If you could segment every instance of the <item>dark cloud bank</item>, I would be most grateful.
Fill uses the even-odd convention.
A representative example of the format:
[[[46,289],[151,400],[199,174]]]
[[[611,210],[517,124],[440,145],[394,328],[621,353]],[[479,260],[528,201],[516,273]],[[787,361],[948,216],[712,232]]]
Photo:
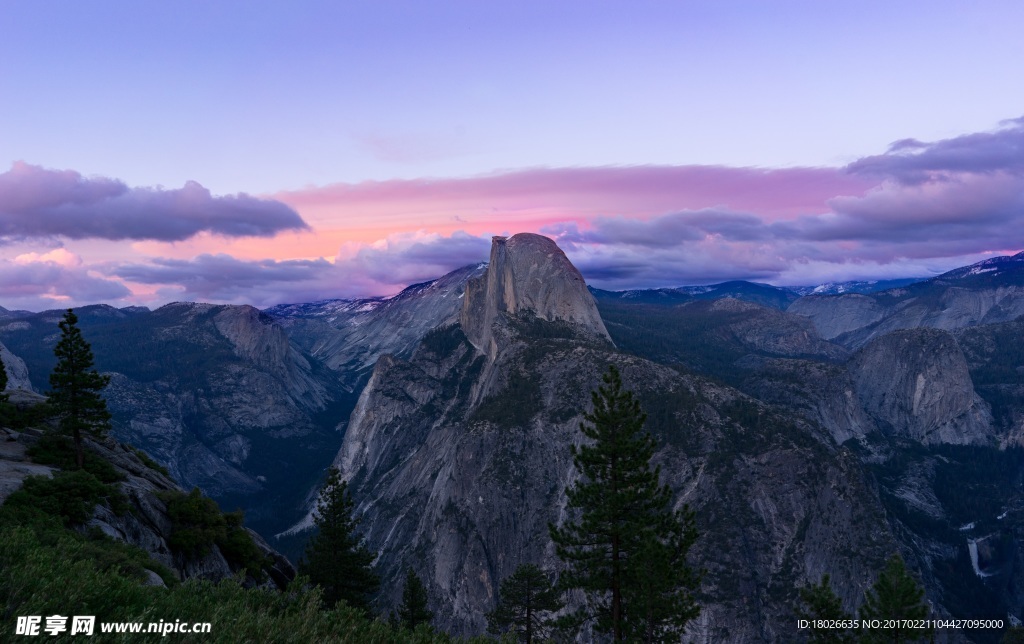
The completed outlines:
[[[0,238],[18,239],[61,236],[72,239],[84,239],[182,241],[202,231],[228,236],[272,236],[281,231],[309,229],[307,225],[293,209],[278,201],[261,199],[244,194],[229,196],[214,196],[197,182],[189,182],[181,189],[131,188],[117,180],[85,176],[73,171],[56,171],[18,162],[0,176]]]

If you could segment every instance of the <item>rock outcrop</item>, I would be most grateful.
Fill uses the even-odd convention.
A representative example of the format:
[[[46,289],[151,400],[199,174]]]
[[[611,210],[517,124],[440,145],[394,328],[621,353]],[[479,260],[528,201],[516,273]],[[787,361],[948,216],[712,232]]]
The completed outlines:
[[[0,343],[0,360],[2,360],[8,380],[5,390],[19,390],[32,391],[32,387],[27,368],[23,360],[9,351],[6,346]]]
[[[240,571],[239,567],[230,563],[215,543],[204,556],[188,556],[173,551],[169,544],[174,527],[167,510],[166,493],[185,493],[172,479],[144,462],[136,450],[111,439],[99,441],[86,438],[85,447],[111,465],[121,480],[116,485],[129,502],[129,509],[118,514],[105,505],[96,505],[92,516],[80,529],[98,529],[108,536],[146,551],[154,561],[167,567],[181,580],[197,578],[215,581],[236,576]],[[18,432],[0,428],[0,503],[21,486],[27,476],[51,476],[58,468],[32,462],[25,449],[37,442],[42,434],[37,428]],[[253,576],[248,579],[249,584],[266,583],[283,591],[297,573],[288,559],[273,549],[255,532],[247,530],[256,546],[268,561],[266,582],[258,582]],[[160,578],[153,574],[154,584]]]
[[[966,360],[954,337],[945,331],[921,328],[895,332],[876,338],[855,355],[850,364],[850,373],[865,411],[875,419],[882,431],[928,444],[987,444],[993,441],[992,418],[988,405],[975,393]]]
[[[580,273],[553,241],[541,235],[521,233],[508,238],[497,236],[493,237],[489,264],[485,274],[468,282],[459,321],[467,338],[481,352],[494,356],[498,350],[493,333],[494,324],[503,316],[513,317],[523,314],[549,322],[556,321],[567,323],[580,333],[610,340],[593,298]]]
[[[331,300],[309,304],[279,305],[264,311],[288,331],[289,336],[311,355],[336,372],[342,386],[351,391],[360,387],[380,356],[388,354],[407,358],[425,334],[435,328],[457,322],[467,281],[484,273],[487,264],[478,264],[460,268],[434,280],[409,286],[394,297],[357,300]]]
[[[112,465],[125,478],[119,485],[133,507],[131,511],[118,515],[105,506],[97,506],[95,514],[86,526],[98,528],[111,537],[136,546],[150,553],[151,557],[176,572],[181,579],[199,578],[216,581],[236,575],[240,570],[229,562],[216,544],[212,545],[209,553],[200,557],[192,557],[173,552],[168,544],[173,528],[163,495],[168,492],[185,493],[172,479],[145,464],[134,449],[112,440],[100,441],[88,440],[86,446]],[[296,574],[295,568],[288,559],[270,547],[263,538],[254,531],[246,529],[261,553],[271,562],[267,571],[270,580],[277,589],[284,590]]]
[[[0,505],[12,493],[21,487],[23,480],[29,476],[48,476],[55,470],[51,466],[33,463],[27,456],[25,442],[20,440],[21,433],[0,427]]]

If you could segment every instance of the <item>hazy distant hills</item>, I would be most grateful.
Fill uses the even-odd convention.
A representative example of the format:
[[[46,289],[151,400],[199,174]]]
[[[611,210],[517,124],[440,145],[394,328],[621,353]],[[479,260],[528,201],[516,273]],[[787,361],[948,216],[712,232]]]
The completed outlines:
[[[809,317],[823,337],[850,347],[858,347],[875,337],[899,329],[929,327],[950,330],[971,326],[1009,322],[1024,314],[1024,252],[1016,255],[990,259],[903,287],[867,294],[847,294],[835,296],[810,295],[794,302],[787,311]]]
[[[784,309],[801,296],[789,289],[758,283],[743,281],[731,281],[715,285],[641,290],[617,291],[607,291],[591,288],[591,292],[598,301],[609,300],[618,300],[631,303],[646,304],[674,305],[697,300],[713,300],[725,298],[732,298],[751,302],[779,309]]]
[[[33,313],[29,311],[19,310],[8,310],[1,306],[0,307],[0,320],[21,318],[33,315]]]
[[[726,298],[733,298],[784,310],[800,297],[808,295],[826,295],[864,293],[874,293],[919,282],[928,278],[906,278],[899,279],[868,281],[848,281],[806,286],[780,287],[767,284],[739,280],[704,286],[687,286],[667,288],[615,291],[608,291],[591,287],[590,292],[599,300],[620,300],[644,304],[672,305],[697,300],[712,300]]]

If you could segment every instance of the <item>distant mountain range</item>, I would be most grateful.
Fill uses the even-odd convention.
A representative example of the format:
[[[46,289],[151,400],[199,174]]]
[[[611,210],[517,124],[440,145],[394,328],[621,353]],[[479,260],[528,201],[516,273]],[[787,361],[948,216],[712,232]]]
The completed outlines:
[[[872,293],[915,283],[927,278],[900,279],[873,281],[852,281],[822,284],[813,286],[779,287],[768,284],[738,280],[710,285],[637,290],[611,291],[589,288],[596,298],[628,300],[640,303],[672,305],[695,300],[713,300],[729,297],[784,310],[794,301],[805,295],[825,295],[851,293]]]

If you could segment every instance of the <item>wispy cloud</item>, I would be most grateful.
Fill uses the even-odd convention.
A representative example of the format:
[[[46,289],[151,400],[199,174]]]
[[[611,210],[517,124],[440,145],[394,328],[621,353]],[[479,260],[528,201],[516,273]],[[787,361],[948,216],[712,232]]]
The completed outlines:
[[[530,218],[625,215],[652,216],[680,210],[723,207],[739,211],[756,211],[769,218],[789,217],[822,211],[828,199],[841,195],[858,195],[878,182],[833,168],[797,168],[781,169],[735,168],[719,166],[629,166],[584,168],[539,168],[466,178],[380,181],[334,185],[279,193],[275,197],[301,210],[329,208],[339,217],[370,217],[400,220],[441,214],[449,220],[456,216],[464,222],[512,222],[525,215]]]

